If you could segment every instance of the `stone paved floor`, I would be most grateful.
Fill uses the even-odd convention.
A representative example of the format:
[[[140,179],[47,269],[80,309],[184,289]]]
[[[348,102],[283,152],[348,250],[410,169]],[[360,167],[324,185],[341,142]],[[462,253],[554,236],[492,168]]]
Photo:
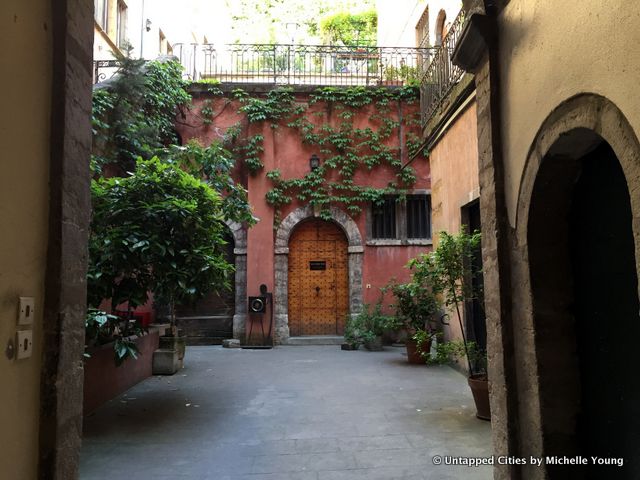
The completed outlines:
[[[81,454],[81,480],[109,479],[292,480],[491,479],[491,467],[433,466],[433,455],[491,456],[490,424],[475,418],[472,398],[464,377],[448,367],[409,366],[402,348],[389,347],[383,352],[341,351],[335,346],[288,346],[265,351],[223,349],[219,347],[188,347],[185,368],[173,377],[151,377],[85,419],[83,448]]]

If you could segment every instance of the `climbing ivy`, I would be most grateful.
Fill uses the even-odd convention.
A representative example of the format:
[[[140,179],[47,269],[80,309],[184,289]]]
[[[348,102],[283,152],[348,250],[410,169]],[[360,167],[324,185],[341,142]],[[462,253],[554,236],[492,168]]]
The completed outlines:
[[[404,194],[417,178],[411,167],[401,168],[401,147],[386,145],[393,135],[398,135],[401,127],[412,128],[420,124],[415,113],[396,120],[390,111],[396,102],[413,103],[419,99],[417,87],[408,86],[395,89],[358,87],[347,88],[325,87],[314,90],[305,103],[295,98],[292,88],[277,88],[260,97],[253,96],[241,88],[231,90],[231,98],[240,104],[237,112],[245,114],[246,123],[240,122],[227,130],[225,141],[237,161],[245,166],[250,174],[257,175],[264,167],[262,160],[264,136],[260,134],[249,135],[249,127],[268,124],[274,130],[282,127],[297,131],[303,144],[316,147],[323,158],[322,166],[299,178],[284,178],[279,170],[268,171],[265,175],[272,182],[272,189],[266,193],[266,201],[275,208],[278,216],[279,209],[295,200],[310,204],[317,208],[321,217],[328,218],[330,205],[340,204],[353,214],[359,213],[363,205],[370,202],[380,203],[387,194]],[[395,172],[395,177],[383,189],[356,184],[354,177],[359,170],[370,171],[385,164]],[[367,107],[372,107],[370,127],[358,128],[354,126],[352,120],[358,112]],[[421,144],[419,136],[407,131],[405,147],[410,156],[416,154]],[[313,117],[331,117],[332,112],[336,113],[337,122],[315,121]],[[202,102],[201,115],[213,107],[209,99]],[[318,109],[315,104],[325,104],[325,109]]]

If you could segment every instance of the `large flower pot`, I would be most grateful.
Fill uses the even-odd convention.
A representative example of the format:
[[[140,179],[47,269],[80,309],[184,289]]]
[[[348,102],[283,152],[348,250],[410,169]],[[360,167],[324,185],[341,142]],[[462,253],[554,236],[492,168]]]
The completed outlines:
[[[412,364],[426,364],[426,359],[422,355],[422,350],[418,350],[417,341],[416,341],[408,337],[404,345],[406,346],[408,362]],[[431,348],[431,339],[424,346],[423,344],[424,351],[429,352]]]
[[[476,374],[470,376],[468,379],[468,383],[471,389],[474,399],[477,413],[476,414],[477,418],[485,420],[491,420],[488,386],[487,374]]]
[[[365,348],[370,351],[381,351],[383,350],[382,341],[382,336],[376,336],[374,340],[365,341],[364,344]]]

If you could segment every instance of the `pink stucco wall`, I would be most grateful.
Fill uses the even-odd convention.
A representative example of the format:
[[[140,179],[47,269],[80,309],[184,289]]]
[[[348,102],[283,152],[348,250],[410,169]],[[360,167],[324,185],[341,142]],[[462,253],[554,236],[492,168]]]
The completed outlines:
[[[228,129],[240,122],[243,126],[243,135],[251,136],[259,133],[264,136],[262,160],[265,169],[252,176],[240,164],[233,175],[248,188],[250,202],[254,214],[260,221],[248,230],[247,267],[247,295],[257,295],[259,285],[264,283],[273,291],[274,283],[274,238],[278,220],[274,208],[267,203],[264,195],[273,187],[265,175],[270,170],[279,169],[283,178],[302,178],[309,170],[309,158],[316,153],[322,161],[324,156],[317,146],[304,145],[298,131],[286,126],[287,121],[281,121],[278,128],[271,128],[270,123],[249,125],[243,114],[238,114],[239,102],[227,98],[209,97],[215,116],[212,125],[205,125],[199,113],[200,107],[207,97],[195,99],[193,109],[177,127],[184,143],[195,137],[206,146],[215,140],[221,140]],[[409,259],[428,250],[429,246],[365,246],[363,266],[363,289],[365,302],[374,303],[379,296],[379,288],[394,277],[399,280],[406,280],[409,271],[404,267]],[[359,171],[354,178],[356,184],[383,187],[396,178],[393,171],[385,166],[379,166],[370,171]],[[306,117],[317,126],[325,122],[335,127],[341,120],[338,116],[339,111],[322,102],[308,106]],[[351,120],[356,128],[378,128],[378,121],[371,118],[376,111],[376,106],[369,106],[359,110]],[[413,164],[418,180],[412,188],[428,190],[431,186],[429,161],[421,160]],[[405,120],[418,113],[418,104],[392,102],[389,115],[398,120],[400,113]],[[419,135],[418,125],[414,124],[395,130],[387,141],[388,146],[397,147],[409,131]],[[364,244],[367,238],[365,210],[360,214],[352,217],[357,224]],[[280,220],[302,204],[295,201],[281,209]],[[309,99],[308,94],[297,94],[296,101],[305,104]],[[408,161],[408,152],[403,148],[402,157],[403,164]]]
[[[474,100],[468,108],[457,117],[432,150],[429,157],[432,174],[432,213],[434,237],[434,242],[437,246],[438,233],[444,230],[450,233],[458,233],[462,222],[461,213],[462,207],[479,198],[478,150],[477,137],[476,104]],[[459,323],[455,311],[450,311],[450,325],[446,332],[449,339],[462,339]]]

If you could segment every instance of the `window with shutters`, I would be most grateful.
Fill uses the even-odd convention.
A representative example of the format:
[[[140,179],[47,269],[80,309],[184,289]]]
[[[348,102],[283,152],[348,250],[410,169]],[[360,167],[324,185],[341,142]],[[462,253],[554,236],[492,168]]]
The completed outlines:
[[[95,20],[104,32],[107,32],[108,20],[108,0],[94,0],[94,14]]]
[[[125,46],[127,42],[127,6],[122,0],[118,0],[117,7],[117,22],[116,41],[116,45],[121,48]]]

